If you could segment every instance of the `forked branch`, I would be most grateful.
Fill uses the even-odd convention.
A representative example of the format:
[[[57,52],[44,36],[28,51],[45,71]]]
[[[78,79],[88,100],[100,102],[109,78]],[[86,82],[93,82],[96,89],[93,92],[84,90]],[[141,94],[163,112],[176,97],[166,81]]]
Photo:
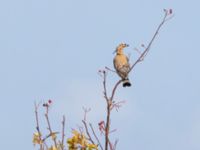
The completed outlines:
[[[172,15],[172,11],[171,9],[169,10],[164,9],[164,14],[165,12],[163,19],[157,28],[156,31],[153,36],[148,45],[138,58],[133,64],[130,69],[129,72],[129,74],[136,65],[137,64],[141,61],[142,61],[149,51],[151,46],[159,32],[159,31],[166,21],[167,21],[173,17],[174,16],[170,16]]]
[[[117,143],[116,141],[113,147],[109,139],[110,127],[110,117],[112,108],[116,105],[113,105],[113,101],[116,91],[118,87],[123,81],[122,79],[118,81],[115,85],[112,90],[111,96],[109,97],[108,95],[106,82],[107,72],[108,71],[115,72],[113,71],[107,67],[106,66],[105,70],[104,70],[99,73],[103,73],[101,75],[103,78],[103,86],[104,92],[103,90],[105,101],[106,99],[107,107],[106,125],[105,128],[105,150],[109,150],[108,149],[110,146],[110,150],[112,150],[116,149],[116,145]],[[157,28],[154,34],[147,47],[146,46],[144,51],[143,51],[135,62],[135,63],[132,64],[128,73],[130,73],[136,65],[137,64],[142,61],[149,51],[152,44],[157,36],[159,32],[159,31],[166,21],[167,21],[172,18],[171,13],[172,15],[172,10],[165,10],[164,8],[164,13],[165,13],[163,18],[161,22]],[[116,106],[118,106],[117,104]]]

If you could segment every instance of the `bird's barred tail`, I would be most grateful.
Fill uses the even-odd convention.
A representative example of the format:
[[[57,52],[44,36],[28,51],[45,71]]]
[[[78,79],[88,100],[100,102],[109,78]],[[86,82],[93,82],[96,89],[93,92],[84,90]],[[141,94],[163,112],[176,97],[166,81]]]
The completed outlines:
[[[123,82],[123,87],[130,87],[131,85],[130,81],[128,80],[130,79],[125,79]]]

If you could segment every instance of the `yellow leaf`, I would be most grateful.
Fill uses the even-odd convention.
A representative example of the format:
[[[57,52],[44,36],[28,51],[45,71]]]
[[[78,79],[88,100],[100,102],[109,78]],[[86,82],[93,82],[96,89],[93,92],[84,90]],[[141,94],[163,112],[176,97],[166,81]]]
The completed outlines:
[[[52,132],[51,134],[52,140],[55,140],[57,136],[56,137],[56,132]]]
[[[32,141],[34,145],[37,144],[42,144],[43,143],[41,139],[41,135],[37,132],[33,134],[33,140]]]

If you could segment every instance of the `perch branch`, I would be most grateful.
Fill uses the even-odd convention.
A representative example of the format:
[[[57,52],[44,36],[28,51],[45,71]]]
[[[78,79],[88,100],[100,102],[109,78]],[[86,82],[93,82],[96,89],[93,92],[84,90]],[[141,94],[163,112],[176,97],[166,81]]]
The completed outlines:
[[[111,97],[109,98],[108,99],[107,92],[106,82],[107,72],[105,71],[103,71],[103,82],[104,92],[104,96],[106,100],[107,104],[107,115],[106,119],[105,134],[105,150],[108,150],[108,146],[110,146],[110,149],[112,149],[112,145],[109,141],[110,124],[110,117],[112,108],[112,104],[116,90],[118,86],[119,86],[122,81],[123,80],[119,80],[115,85],[112,91]]]
[[[167,21],[173,17],[167,18],[168,14],[169,15],[167,11],[168,10],[165,10],[165,14],[162,21],[161,22],[156,30],[156,31],[153,36],[151,40],[148,45],[143,52],[131,67],[129,71],[129,74],[136,65],[137,64],[141,61],[142,61],[149,51],[152,44],[159,32],[159,31],[166,21]]]

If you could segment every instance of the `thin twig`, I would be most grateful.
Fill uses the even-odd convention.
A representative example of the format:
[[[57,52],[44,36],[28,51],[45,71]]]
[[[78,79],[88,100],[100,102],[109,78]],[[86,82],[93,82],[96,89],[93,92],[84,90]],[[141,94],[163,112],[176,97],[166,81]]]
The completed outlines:
[[[118,140],[119,139],[115,140],[115,143],[113,147],[113,150],[116,150],[117,142],[118,144]]]
[[[111,100],[110,99],[109,100],[107,96],[106,83],[106,75],[104,75],[104,79],[103,83],[104,87],[104,91],[107,105],[107,116],[106,120],[105,135],[105,150],[108,150],[109,138],[110,123],[110,116],[111,108],[110,110],[111,106],[110,108],[111,104]]]
[[[63,116],[62,127],[62,137],[61,146],[61,150],[64,150],[64,146],[65,132],[65,116]]]
[[[104,96],[107,102],[108,100],[109,102],[109,99],[107,95],[107,91],[106,82],[107,73],[104,69],[103,72],[103,82],[104,92]]]
[[[114,73],[116,73],[116,71],[109,68],[110,67],[105,67],[105,69]]]
[[[83,106],[84,114],[84,119],[82,119],[86,121],[87,113],[91,111],[90,107],[89,109],[88,109],[84,107]]]
[[[148,45],[144,51],[135,62],[131,67],[128,73],[130,73],[132,70],[136,65],[138,63],[142,60],[143,60],[143,59],[147,54],[150,49],[151,46],[153,42],[158,34],[160,29],[163,25],[168,19],[167,18],[168,14],[166,10],[165,13],[163,20],[161,21],[163,22],[161,22],[156,30],[156,31],[153,36],[151,40]]]
[[[123,80],[119,80],[115,85],[112,91],[111,97],[109,99],[107,93],[106,81],[107,73],[104,69],[103,74],[103,82],[104,92],[104,96],[106,100],[107,106],[107,116],[106,120],[105,133],[105,150],[108,150],[108,146],[109,144],[110,148],[112,147],[110,143],[109,142],[110,125],[110,118],[111,110],[112,102],[114,98],[115,93],[117,88]]]
[[[87,137],[88,135],[88,140],[91,141],[92,144],[95,144],[91,137],[90,133],[89,132],[87,124],[85,120],[82,120],[83,123],[86,131]]]
[[[114,99],[115,93],[118,87],[123,80],[119,80],[115,85],[112,91],[111,97],[109,98],[107,94],[107,90],[106,83],[107,72],[104,70],[100,73],[103,73],[103,80],[104,98],[106,99],[107,107],[107,114],[105,130],[105,150],[108,150],[108,144],[110,148],[110,150],[116,149],[116,146],[118,141],[115,142],[114,147],[112,144],[109,139],[110,123],[110,119],[111,111],[114,106],[112,106],[112,103]],[[160,29],[164,23],[168,20],[167,17],[169,15],[167,11],[165,11],[165,14],[163,19],[156,30],[156,31],[152,38],[147,47],[144,47],[145,49],[140,55],[133,65],[131,66],[129,72],[128,72],[129,74],[136,65],[138,63],[144,59],[144,58],[147,54],[150,49],[151,46],[156,37],[157,36]],[[106,67],[107,70],[111,70],[110,69]]]
[[[47,139],[53,135],[58,134],[60,133],[58,132],[53,132],[51,135],[50,133],[42,139],[43,142],[47,140],[45,139]]]
[[[110,131],[109,134],[117,131],[117,129],[114,129]]]
[[[104,74],[103,78],[104,76],[103,82],[104,92],[104,96],[106,100],[107,106],[107,116],[106,120],[105,135],[105,150],[108,150],[109,138],[110,123],[110,111],[111,111],[110,107],[111,103],[111,99],[108,98],[107,94],[106,79],[107,75],[106,71],[103,72]]]
[[[123,80],[122,79],[118,81],[115,85],[112,91],[112,94],[110,100],[113,101],[116,90],[119,85]]]
[[[123,104],[127,101],[120,101],[118,102],[113,102],[111,106],[111,111],[113,108],[117,108],[116,109],[117,112],[118,110],[122,105]]]
[[[86,123],[87,113],[92,109],[88,108],[90,109],[83,108],[84,112],[84,119],[82,121],[86,131],[87,137],[88,135],[88,140],[91,141],[92,144],[96,144],[95,143],[92,138],[89,132],[87,122]]]
[[[113,145],[110,141],[109,139],[108,141],[110,149],[111,150],[113,150]]]
[[[39,140],[42,141],[41,135],[42,136],[39,125],[38,111],[38,108],[40,104],[37,105],[35,101],[35,110],[36,124],[36,129],[39,135]],[[44,149],[41,143],[40,145],[40,150],[43,150]]]
[[[52,131],[49,119],[48,114],[48,106],[47,109],[47,113],[45,115],[48,126],[48,128],[51,136],[52,135],[53,135],[53,131]],[[52,138],[54,142],[54,145],[57,149],[57,143],[55,138],[53,137],[55,136],[52,136]]]
[[[140,50],[139,52],[139,49],[135,48],[134,49],[137,53],[141,55],[142,54]]]
[[[97,140],[99,147],[100,145],[101,150],[103,150],[103,148],[100,142],[100,141],[97,136],[95,132],[91,123],[89,123],[89,125],[96,140]]]

